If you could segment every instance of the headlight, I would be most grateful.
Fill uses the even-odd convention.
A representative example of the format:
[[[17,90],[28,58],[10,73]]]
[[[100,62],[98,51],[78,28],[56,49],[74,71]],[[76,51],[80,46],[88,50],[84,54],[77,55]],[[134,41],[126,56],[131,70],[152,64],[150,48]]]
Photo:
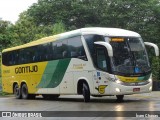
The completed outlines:
[[[149,91],[152,91],[152,85],[149,89]]]
[[[119,79],[114,75],[110,74],[109,77],[110,81],[115,82]]]

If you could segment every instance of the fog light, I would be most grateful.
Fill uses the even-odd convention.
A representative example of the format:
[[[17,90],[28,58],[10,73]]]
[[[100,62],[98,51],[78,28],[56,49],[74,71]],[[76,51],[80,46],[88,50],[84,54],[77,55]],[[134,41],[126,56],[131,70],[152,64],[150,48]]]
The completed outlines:
[[[149,91],[152,91],[152,85],[149,89]]]
[[[118,88],[114,89],[117,91],[115,92],[119,92],[122,91]]]

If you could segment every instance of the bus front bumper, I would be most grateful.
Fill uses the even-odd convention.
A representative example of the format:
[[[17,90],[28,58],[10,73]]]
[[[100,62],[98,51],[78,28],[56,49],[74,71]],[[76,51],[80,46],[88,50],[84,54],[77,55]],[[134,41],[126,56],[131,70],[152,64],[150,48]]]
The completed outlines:
[[[123,95],[136,94],[143,93],[147,93],[152,91],[152,82],[147,83],[149,84],[138,86],[129,86],[118,84],[113,82],[110,87],[111,89],[110,90],[110,94],[113,95]]]

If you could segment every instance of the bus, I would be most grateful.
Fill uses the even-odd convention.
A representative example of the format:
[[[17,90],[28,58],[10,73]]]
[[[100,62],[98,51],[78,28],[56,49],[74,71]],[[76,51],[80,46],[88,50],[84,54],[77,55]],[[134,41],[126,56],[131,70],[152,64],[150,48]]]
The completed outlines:
[[[145,45],[152,46],[154,49],[156,56],[159,56],[159,50],[156,44],[148,42],[144,42],[139,34],[135,32],[118,28],[110,28],[92,27],[88,28],[83,28],[60,34],[47,37],[22,45],[2,50],[2,83],[3,91],[9,93],[13,93],[17,99],[24,99],[35,98],[36,95],[41,95],[45,98],[57,98],[61,95],[83,95],[84,102],[90,102],[91,96],[95,97],[110,96],[116,96],[118,101],[122,101],[125,95],[137,94],[142,93],[146,93],[152,91],[152,77],[151,68],[146,50]]]

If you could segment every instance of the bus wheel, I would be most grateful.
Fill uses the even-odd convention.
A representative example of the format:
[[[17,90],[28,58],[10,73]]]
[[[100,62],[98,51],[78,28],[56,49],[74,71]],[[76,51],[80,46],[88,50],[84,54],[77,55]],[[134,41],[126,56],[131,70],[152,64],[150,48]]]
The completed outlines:
[[[28,99],[29,98],[28,89],[28,88],[26,84],[23,84],[21,89],[22,95],[23,100],[24,99]]]
[[[16,98],[17,99],[21,99],[22,95],[21,97],[21,90],[18,86],[18,85],[17,83],[14,87],[14,94]]]
[[[83,88],[82,89],[84,100],[84,102],[89,102],[90,100],[90,91],[88,85],[85,83],[83,83]]]
[[[116,101],[119,102],[123,102],[124,95],[116,95],[117,99]]]

